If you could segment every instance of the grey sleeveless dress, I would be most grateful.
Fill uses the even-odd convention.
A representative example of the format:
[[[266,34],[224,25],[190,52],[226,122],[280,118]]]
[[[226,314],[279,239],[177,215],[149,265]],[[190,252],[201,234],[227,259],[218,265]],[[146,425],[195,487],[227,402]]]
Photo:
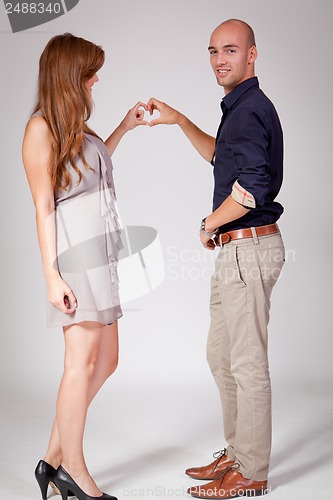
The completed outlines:
[[[115,204],[116,198],[112,172],[113,168],[109,153],[103,141],[90,134],[85,134],[83,153],[85,160],[94,171],[88,169],[79,157],[75,157],[75,164],[84,176],[78,185],[78,175],[72,167],[68,165],[71,181],[67,190],[56,190],[54,194],[55,206],[55,213],[50,215],[47,221],[55,230],[56,244],[56,264],[62,278],[72,290],[77,300],[78,306],[74,312],[69,314],[64,313],[47,300],[47,327],[63,326],[85,321],[95,321],[105,324],[111,324],[122,316],[119,295],[119,280],[117,271],[118,255],[123,246],[121,239],[121,229]]]

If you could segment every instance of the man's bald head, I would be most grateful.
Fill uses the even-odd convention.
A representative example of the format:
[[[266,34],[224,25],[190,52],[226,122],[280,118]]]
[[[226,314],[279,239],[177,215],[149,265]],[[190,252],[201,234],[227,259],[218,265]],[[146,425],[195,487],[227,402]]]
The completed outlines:
[[[254,32],[250,25],[243,21],[238,19],[230,19],[221,23],[214,31],[216,31],[225,26],[232,25],[237,25],[242,29],[244,30],[244,33],[246,37],[247,43],[248,48],[249,48],[256,45]]]
[[[245,80],[254,76],[254,64],[257,57],[257,52],[253,30],[246,22],[236,19],[230,19],[220,24],[212,33],[208,49],[210,54],[210,62],[216,76],[218,84],[224,87],[225,93],[228,93]]]

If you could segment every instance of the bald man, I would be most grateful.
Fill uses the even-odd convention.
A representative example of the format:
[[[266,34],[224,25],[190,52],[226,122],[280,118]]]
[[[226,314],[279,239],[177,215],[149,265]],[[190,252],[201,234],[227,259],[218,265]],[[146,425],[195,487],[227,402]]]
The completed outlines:
[[[284,244],[276,222],[284,209],[275,199],[281,187],[283,171],[283,137],[280,122],[274,106],[261,90],[254,69],[257,52],[254,33],[251,27],[243,21],[232,19],[222,23],[212,33],[208,49],[212,68],[218,83],[225,90],[221,106],[223,114],[216,139],[201,130],[180,112],[152,97],[147,106],[151,114],[156,108],[160,113],[159,118],[151,122],[151,126],[177,123],[203,158],[213,165],[214,181],[213,211],[201,221],[200,236],[202,245],[209,250],[219,249],[211,282],[211,296],[210,307],[211,321],[207,345],[207,358],[220,393],[223,412],[224,431],[227,447],[214,455],[214,461],[206,466],[187,469],[186,474],[194,479],[210,481],[188,489],[188,493],[197,498],[227,498],[244,495],[253,496],[268,493],[267,483],[271,446],[271,387],[267,353],[269,312],[271,293],[284,263]]]

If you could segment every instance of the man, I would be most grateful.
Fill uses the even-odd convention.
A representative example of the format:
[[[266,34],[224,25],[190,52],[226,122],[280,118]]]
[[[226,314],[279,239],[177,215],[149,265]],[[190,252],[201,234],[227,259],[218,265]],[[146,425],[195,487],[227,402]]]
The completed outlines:
[[[232,19],[222,23],[212,33],[209,46],[211,64],[218,83],[224,88],[225,95],[221,104],[223,115],[216,139],[203,132],[186,117],[166,104],[153,98],[147,103],[150,114],[156,109],[160,112],[159,118],[151,122],[151,127],[160,124],[178,124],[200,154],[214,166],[214,182],[213,213],[203,219],[200,232],[201,243],[208,249],[220,247],[211,284],[211,321],[207,347],[207,358],[221,396],[225,437],[229,446],[214,456],[214,462],[206,466],[187,469],[185,473],[191,477],[210,482],[189,489],[188,493],[197,498],[227,498],[244,495],[253,496],[266,493],[271,444],[271,391],[267,349],[267,327],[269,319],[270,296],[284,262],[284,245],[276,222],[284,209],[275,199],[281,187],[283,164],[283,141],[281,125],[274,106],[259,88],[259,84],[254,72],[254,65],[257,55],[254,33],[250,26],[243,21]]]

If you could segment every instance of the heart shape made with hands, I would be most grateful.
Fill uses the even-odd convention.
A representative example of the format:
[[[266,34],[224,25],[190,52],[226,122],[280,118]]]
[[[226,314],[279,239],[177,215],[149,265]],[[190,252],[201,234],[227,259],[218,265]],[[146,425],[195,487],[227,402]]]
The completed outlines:
[[[160,112],[158,110],[154,110],[152,115],[147,111],[144,110],[144,120],[149,122],[149,123],[154,120],[159,118],[160,116]]]
[[[147,104],[140,100],[134,107],[130,109],[125,118],[131,120],[135,117],[136,124],[133,126],[142,125],[153,126],[159,123],[160,113],[161,111],[155,102],[151,104],[151,99]],[[132,115],[134,111],[134,116]],[[156,123],[151,123],[155,121]]]
[[[135,110],[136,116],[136,118],[144,124],[150,126],[150,123],[159,118],[160,116],[160,112],[155,106],[155,109],[152,109],[152,114],[151,114],[149,109],[148,108],[148,102],[147,104],[141,101],[140,101],[133,107],[131,111]]]

